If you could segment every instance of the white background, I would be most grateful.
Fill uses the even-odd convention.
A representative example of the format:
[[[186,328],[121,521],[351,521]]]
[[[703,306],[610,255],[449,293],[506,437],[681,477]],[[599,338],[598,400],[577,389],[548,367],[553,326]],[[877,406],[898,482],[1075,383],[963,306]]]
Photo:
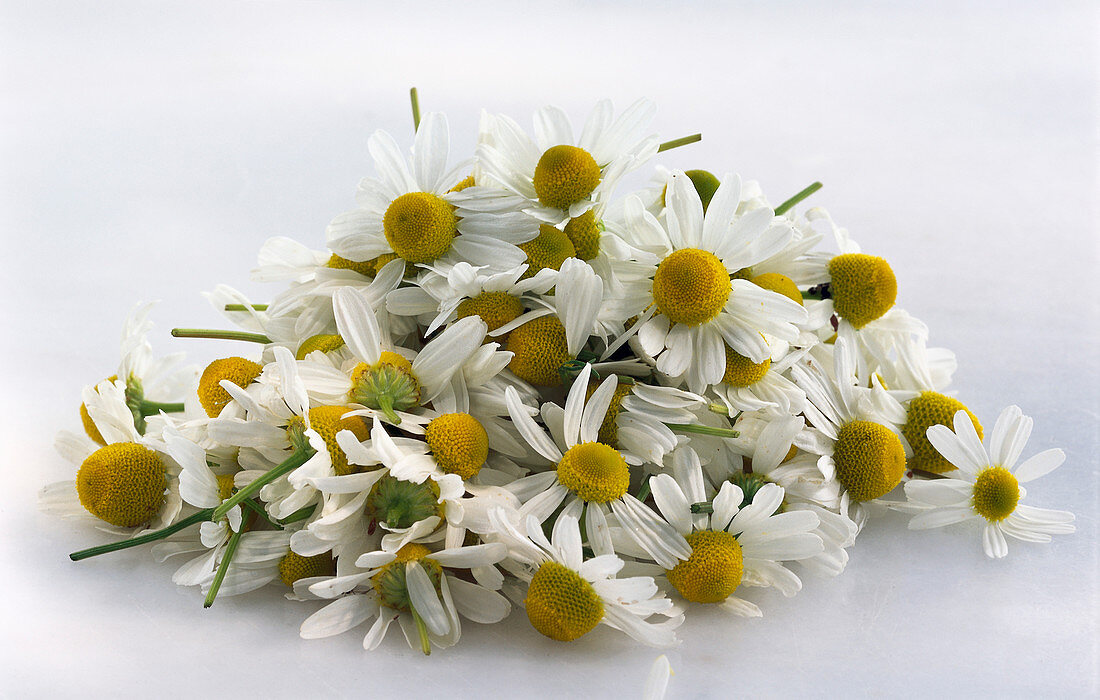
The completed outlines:
[[[1044,546],[1011,541],[1007,561],[986,560],[976,529],[909,532],[900,516],[873,523],[852,550],[849,568],[838,580],[809,580],[796,598],[755,595],[766,617],[747,621],[693,608],[671,659],[670,697],[770,696],[1096,695],[1098,683],[1097,466],[1098,461],[1097,60],[1096,5],[1060,2],[830,3],[502,3],[385,3],[82,3],[4,2],[0,7],[0,218],[3,297],[0,536],[4,584],[0,597],[0,695],[126,697],[304,696],[637,695],[656,653],[604,628],[568,646],[535,635],[521,613],[496,626],[466,625],[460,646],[422,658],[394,634],[373,654],[361,650],[361,632],[323,641],[300,641],[296,628],[312,608],[284,601],[276,588],[202,610],[199,592],[171,585],[170,570],[137,550],[74,564],[65,555],[105,536],[35,512],[36,489],[76,473],[50,446],[58,428],[78,429],[79,388],[115,372],[120,324],[136,300],[160,299],[154,345],[161,353],[187,348],[199,364],[231,350],[225,343],[171,340],[168,327],[222,325],[199,294],[224,281],[263,301],[273,292],[247,280],[259,246],[270,235],[285,235],[322,248],[325,223],[353,205],[354,185],[372,171],[365,141],[379,127],[410,143],[407,88],[419,86],[424,109],[448,111],[456,153],[469,153],[480,108],[509,113],[523,123],[543,103],[559,104],[580,123],[598,97],[611,96],[620,108],[645,95],[661,106],[655,127],[666,139],[701,130],[704,142],[665,154],[666,166],[736,172],[759,181],[775,203],[817,178],[827,185],[811,202],[827,207],[868,251],[890,259],[900,281],[899,303],[932,327],[932,342],[958,352],[958,394],[989,427],[1002,407],[1016,402],[1037,424],[1027,454],[1058,445],[1068,453],[1065,466],[1029,488],[1028,503],[1076,511],[1079,532]]]

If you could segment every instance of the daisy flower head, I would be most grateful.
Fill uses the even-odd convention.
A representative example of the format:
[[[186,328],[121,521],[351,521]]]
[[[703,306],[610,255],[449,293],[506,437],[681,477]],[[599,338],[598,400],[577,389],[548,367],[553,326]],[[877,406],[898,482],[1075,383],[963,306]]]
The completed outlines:
[[[458,262],[463,260],[507,269],[522,263],[525,255],[513,244],[529,240],[537,234],[537,222],[524,215],[493,215],[465,209],[461,206],[458,188],[466,163],[448,170],[449,130],[446,118],[442,113],[425,114],[417,130],[410,158],[406,159],[391,136],[380,130],[370,137],[368,146],[378,172],[378,178],[363,178],[357,196],[358,209],[339,216],[328,225],[327,234],[330,249],[338,256],[352,262],[400,259],[408,266],[439,261]]]
[[[674,630],[683,622],[683,616],[659,589],[652,578],[644,576],[615,578],[626,563],[614,554],[603,554],[585,560],[577,518],[567,514],[556,521],[549,539],[544,534],[541,523],[532,515],[520,520],[525,532],[516,525],[513,516],[500,507],[489,511],[490,520],[509,550],[510,570],[528,583],[524,603],[526,614],[533,627],[542,634],[557,641],[572,641],[587,634],[600,624],[604,624],[650,646],[667,647],[677,643]],[[654,614],[668,618],[658,622],[648,621]]]
[[[933,425],[928,430],[928,439],[941,455],[958,469],[959,477],[927,480],[913,480],[906,483],[905,489],[908,505],[919,512],[910,520],[909,529],[929,529],[959,522],[984,519],[982,534],[983,549],[989,558],[1003,558],[1009,553],[1005,535],[1024,541],[1049,543],[1053,534],[1069,534],[1075,531],[1073,514],[1065,511],[1043,509],[1021,504],[1026,493],[1021,484],[1030,482],[1051,472],[1063,463],[1065,456],[1061,449],[1047,449],[1019,463],[1019,459],[1030,435],[1033,421],[1016,406],[1009,406],[1002,411],[991,434],[982,442],[967,411],[961,410],[954,415],[954,431],[943,425]]]
[[[541,220],[555,225],[581,217],[598,203],[607,200],[616,184],[623,175],[641,166],[658,152],[658,139],[647,131],[657,108],[648,100],[638,100],[615,120],[611,101],[603,100],[595,106],[578,139],[567,115],[559,108],[548,106],[538,111],[534,118],[534,138],[529,137],[515,121],[503,115],[483,115],[477,153],[480,165],[487,179],[517,196],[524,202],[524,210]]]
[[[684,377],[690,390],[698,392],[722,380],[729,351],[759,363],[770,357],[767,335],[790,342],[799,338],[797,324],[806,321],[805,308],[787,297],[737,277],[740,272],[781,249],[792,237],[790,226],[776,218],[770,209],[758,208],[738,215],[741,192],[739,177],[725,175],[704,216],[699,194],[683,172],[671,176],[664,227],[635,200],[627,206],[628,224],[635,237],[635,245],[651,253],[650,262],[639,268],[633,280],[622,280],[639,319],[631,329],[645,354],[656,359],[658,370],[671,377]]]

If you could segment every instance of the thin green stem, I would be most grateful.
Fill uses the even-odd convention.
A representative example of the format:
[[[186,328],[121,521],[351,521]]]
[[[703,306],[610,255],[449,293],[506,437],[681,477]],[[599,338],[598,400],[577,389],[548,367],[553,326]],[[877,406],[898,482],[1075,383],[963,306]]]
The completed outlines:
[[[713,506],[711,502],[699,502],[691,504],[690,511],[694,514],[701,514],[699,513],[709,514],[713,513]]]
[[[266,335],[241,331],[209,329],[174,328],[171,332],[172,337],[189,338],[201,338],[214,339],[237,340],[264,344],[268,344],[272,342]]]
[[[263,508],[253,500],[247,499],[240,503],[255,516],[258,517],[277,530],[283,530],[283,525],[271,518]]]
[[[410,603],[410,610],[417,628],[422,651],[427,657],[431,652],[431,644],[429,634],[426,625],[413,606]]]
[[[831,295],[831,287],[829,283],[816,285],[806,290],[800,291],[803,299],[819,300],[832,298]]]
[[[708,407],[709,411],[722,415],[729,416],[730,414],[728,407],[722,404],[712,403]]]
[[[268,309],[268,304],[253,304],[249,305],[232,303],[224,306],[224,311],[248,311],[250,305],[252,310],[259,311],[264,311]]]
[[[238,546],[243,533],[247,529],[242,525],[241,530],[237,532],[233,532],[230,537],[222,556],[222,558],[215,576],[204,602],[204,608],[211,607],[227,573],[230,564]]]
[[[292,471],[306,462],[315,452],[312,448],[306,447],[297,450],[289,457],[281,463],[239,490],[215,509],[209,519],[216,522],[227,513],[234,506],[251,497],[265,485]]]
[[[412,87],[410,90],[410,97],[414,127],[414,131],[418,130],[421,121],[420,114],[420,109],[418,97],[418,92],[416,87]]]
[[[736,438],[740,436],[739,431],[702,425],[692,424],[682,424],[666,423],[665,425],[675,432],[714,436],[728,438]]]
[[[206,508],[165,528],[129,539],[81,550],[68,555],[72,561],[77,561],[163,539],[189,526],[209,520],[214,508]]]
[[[392,424],[396,426],[401,424],[401,419],[394,409],[394,404],[393,397],[387,393],[381,393],[377,396],[378,410],[382,411]]]
[[[650,480],[653,475],[647,475],[643,481],[636,499],[644,502],[650,494],[651,490]]]
[[[298,510],[278,522],[283,526],[284,526],[304,520],[310,517],[314,512],[316,508],[315,504]]]
[[[138,404],[138,408],[144,416],[158,415],[161,411],[168,413],[176,413],[185,411],[185,404],[181,402],[175,403],[169,403],[141,400]]]
[[[778,206],[774,211],[777,216],[785,213],[799,203],[823,187],[822,183],[815,181]]]
[[[658,148],[658,152],[662,152],[693,143],[701,141],[702,135],[698,133],[662,143]]]

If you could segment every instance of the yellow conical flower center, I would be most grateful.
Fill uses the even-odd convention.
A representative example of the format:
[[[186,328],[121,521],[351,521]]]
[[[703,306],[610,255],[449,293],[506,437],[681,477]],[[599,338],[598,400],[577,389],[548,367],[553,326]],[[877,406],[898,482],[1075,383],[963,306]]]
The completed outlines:
[[[247,386],[259,376],[263,369],[262,365],[240,357],[230,357],[216,360],[209,364],[201,375],[197,390],[200,403],[209,417],[217,417],[232,399],[229,393],[220,386],[220,381],[226,380],[243,388]]]
[[[436,195],[424,192],[411,192],[396,198],[386,210],[383,221],[385,237],[397,255],[409,262],[424,263],[433,261],[448,251],[456,234],[457,220],[452,205]]]
[[[541,224],[539,234],[535,239],[517,245],[527,256],[528,269],[522,274],[521,279],[530,278],[543,269],[559,270],[566,259],[576,256],[576,251],[572,242],[565,232],[547,224]]]
[[[481,318],[486,324],[490,332],[518,318],[525,311],[520,298],[503,291],[482,292],[474,297],[463,300],[457,307],[457,315],[459,319],[475,315]],[[486,336],[486,342],[498,342],[502,344],[506,341],[508,333],[504,337],[496,336]]]
[[[386,264],[400,257],[394,253],[386,253],[369,260],[360,262],[344,258],[334,254],[330,258],[325,267],[335,269],[349,269],[369,278],[374,278]],[[404,278],[414,277],[417,273],[417,267],[407,264],[403,274]]]
[[[417,560],[425,570],[431,582],[438,592],[441,586],[442,568],[438,563],[428,557],[431,553],[427,547],[416,543],[408,543],[398,550],[393,561],[383,567],[371,580],[374,588],[379,595],[382,604],[392,609],[409,612],[412,606],[408,594],[406,580],[406,563]]]
[[[533,627],[542,634],[557,641],[572,641],[591,631],[603,617],[603,602],[591,584],[571,569],[554,561],[547,561],[542,563],[533,576],[528,589],[525,604],[527,616]]]
[[[505,346],[506,350],[515,353],[509,364],[509,369],[521,379],[538,386],[558,386],[563,382],[558,369],[572,359],[569,354],[565,329],[557,317],[551,315],[538,318],[525,323],[512,331]]]
[[[343,417],[345,413],[355,410],[354,406],[319,406],[309,409],[310,427],[319,434],[324,441],[330,457],[334,471],[337,476],[343,476],[356,472],[358,467],[349,464],[346,454],[339,445],[335,435],[342,430],[350,430],[360,442],[369,438],[370,428],[360,415]]]
[[[410,361],[398,354],[390,351],[382,351],[378,363],[372,365],[360,363],[352,370],[351,377],[352,388],[349,395],[351,400],[376,410],[382,410],[392,420],[397,420],[394,411],[404,411],[420,404],[420,385],[413,371]]]
[[[622,454],[617,450],[607,445],[597,442],[587,442],[572,447],[564,455],[557,466],[557,479],[560,484],[587,502],[606,503],[624,495],[629,487],[630,475],[629,468]]]
[[[843,254],[832,258],[828,265],[830,280],[830,290],[836,313],[848,321],[857,329],[884,315],[895,303],[897,292],[897,281],[892,269],[883,258],[862,254]]]
[[[801,293],[794,281],[790,278],[779,273],[764,273],[751,278],[751,282],[760,287],[780,294],[794,301],[800,305],[803,305],[803,298]]]
[[[106,441],[95,424],[90,415],[85,404],[82,402],[79,408],[79,412],[82,424],[87,435],[95,442],[101,445],[107,445]],[[117,375],[112,375],[107,381],[113,382],[118,379]]]
[[[570,145],[558,145],[546,150],[537,163],[533,177],[533,184],[540,203],[548,207],[567,209],[573,204],[584,200],[592,193],[600,182],[601,172],[595,160],[586,150]]]
[[[723,381],[733,386],[744,387],[757,383],[765,377],[770,367],[771,362],[770,358],[766,358],[763,362],[757,363],[725,346],[726,366]]]
[[[306,557],[289,550],[286,555],[279,561],[278,570],[280,580],[288,587],[292,588],[296,581],[303,578],[331,575],[334,569],[331,553],[326,552],[318,555]]]
[[[331,352],[345,346],[345,342],[341,336],[336,334],[318,334],[305,339],[296,351],[296,360],[302,360],[311,353],[319,350],[325,353]]]
[[[654,276],[652,288],[654,300],[660,312],[674,322],[689,325],[697,325],[712,319],[721,311],[728,299],[731,291],[730,277],[725,267],[713,253],[699,249],[687,248],[673,252],[660,263]]]
[[[164,493],[167,487],[165,466],[157,454],[144,446],[126,442],[106,445],[86,458],[77,472],[76,489],[82,506],[96,517],[118,527],[133,527],[150,521],[160,509],[164,501]]]
[[[631,392],[631,385],[625,384],[618,384],[612,397],[609,407],[598,432],[598,442],[602,443],[617,449],[619,445],[617,418],[622,408],[622,401]],[[591,381],[586,392],[586,401],[590,398],[601,382]]]
[[[578,217],[573,218],[565,225],[564,232],[574,246],[576,253],[576,257],[582,260],[591,260],[599,256],[601,229],[595,217],[595,211],[590,209]]]
[[[743,556],[741,547],[733,535],[725,531],[705,530],[691,533],[686,538],[692,550],[691,556],[666,572],[667,579],[686,600],[699,603],[719,603],[727,599],[740,584],[743,571]]]
[[[467,413],[451,413],[441,415],[430,421],[425,430],[425,439],[436,462],[444,472],[457,474],[464,479],[469,479],[477,474],[488,457],[489,447],[486,430],[479,421]]]
[[[220,475],[216,475],[216,480],[218,488],[218,494],[219,500],[223,501],[229,498],[232,494],[235,487],[235,481],[234,474],[224,474]]]
[[[952,428],[954,414],[960,410],[965,410],[972,422],[979,438],[983,437],[983,429],[977,418],[958,400],[933,391],[925,391],[911,401],[907,409],[907,421],[900,429],[913,450],[913,455],[909,463],[910,468],[936,473],[943,473],[956,468],[935,449],[928,440],[926,435],[928,428],[934,425],[942,425]]]
[[[891,491],[900,481],[906,469],[906,460],[903,447],[897,435],[884,426],[870,421],[853,421],[841,426],[833,453],[837,478],[854,501],[865,501],[877,498]]]
[[[1021,496],[1017,478],[1008,470],[999,466],[986,468],[978,474],[973,489],[972,499],[974,510],[991,522],[996,522],[1006,519],[1015,509]]]
[[[459,192],[468,188],[476,185],[474,176],[472,174],[467,176],[448,191],[451,192]]]

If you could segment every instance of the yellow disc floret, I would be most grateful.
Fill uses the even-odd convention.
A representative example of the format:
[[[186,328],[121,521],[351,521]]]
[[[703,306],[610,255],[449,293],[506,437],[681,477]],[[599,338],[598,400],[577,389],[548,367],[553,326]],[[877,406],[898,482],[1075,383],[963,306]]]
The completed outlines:
[[[317,334],[310,337],[303,341],[299,347],[295,355],[297,360],[302,360],[311,353],[319,350],[325,353],[331,352],[345,346],[345,342],[341,336],[336,334]]]
[[[201,375],[197,388],[200,403],[209,417],[217,417],[232,398],[228,392],[219,385],[223,379],[243,388],[247,386],[259,376],[263,369],[262,365],[240,357],[231,357],[216,360],[209,364]]]
[[[489,447],[486,430],[478,420],[467,413],[450,413],[438,416],[430,421],[425,430],[425,439],[437,464],[444,472],[457,474],[464,479],[469,479],[478,473],[488,457]]]
[[[533,276],[542,269],[548,269],[559,270],[565,260],[576,256],[576,251],[572,242],[565,232],[547,224],[541,224],[539,235],[533,240],[517,245],[527,256],[528,269],[522,274],[521,279],[526,279]]]
[[[653,279],[653,297],[659,311],[673,322],[688,325],[697,325],[713,319],[723,308],[729,297],[731,289],[730,277],[724,265],[713,253],[699,249],[687,248],[674,251],[659,264]]]
[[[574,246],[576,253],[576,257],[582,260],[592,260],[599,255],[600,247],[601,228],[595,217],[595,211],[590,209],[578,217],[570,219],[564,227],[564,232]]]
[[[235,487],[235,474],[224,474],[215,476],[218,488],[218,494],[219,500],[223,501],[229,498],[232,494]]]
[[[503,291],[491,291],[482,293],[474,297],[463,300],[457,307],[457,315],[459,319],[475,315],[481,318],[486,324],[490,332],[507,324],[519,317],[524,311],[523,305],[519,298]],[[503,336],[486,336],[486,342],[498,342],[502,344],[506,341],[508,333]]]
[[[622,454],[617,450],[607,445],[597,442],[588,442],[574,446],[567,451],[557,465],[557,479],[560,484],[587,502],[604,503],[614,500],[625,494],[629,486],[630,476],[629,468]]]
[[[355,410],[355,406],[336,406],[320,406],[309,409],[310,427],[320,435],[325,442],[336,476],[344,476],[357,471],[357,467],[349,464],[346,454],[339,445],[335,435],[342,430],[350,430],[358,440],[363,441],[369,437],[370,428],[360,415],[343,417],[345,413]]]
[[[851,498],[856,501],[865,501],[877,498],[891,491],[900,481],[906,469],[906,460],[903,446],[897,435],[883,425],[867,421],[852,421],[842,426],[838,432],[838,438],[834,446],[834,458],[837,479],[847,490]]]
[[[557,370],[572,359],[569,354],[565,329],[557,317],[551,315],[537,318],[523,324],[510,333],[505,348],[515,354],[509,364],[509,369],[523,380],[538,386],[559,386],[563,380]]]
[[[725,346],[726,366],[723,381],[733,386],[744,387],[757,383],[765,377],[771,364],[770,358],[766,358],[763,362],[757,363]]]
[[[741,547],[733,535],[725,531],[705,530],[691,533],[686,538],[692,550],[691,556],[666,572],[667,579],[686,600],[699,603],[719,603],[727,599],[741,583],[743,569],[743,556]]]
[[[289,550],[286,555],[279,561],[278,570],[280,580],[288,587],[293,588],[294,584],[298,579],[331,575],[334,569],[331,553],[327,552],[318,555],[306,557]]]
[[[106,445],[86,458],[77,472],[76,489],[82,506],[96,517],[118,527],[133,527],[149,522],[161,508],[167,486],[165,465],[155,452],[139,444],[126,442]]]
[[[81,403],[79,410],[80,418],[86,434],[95,442],[101,445],[106,445],[107,443],[90,415],[85,404]],[[112,382],[118,380],[118,375],[113,375],[106,380]]]
[[[554,561],[544,561],[534,575],[530,583],[525,601],[526,614],[533,627],[542,634],[557,641],[572,641],[591,631],[603,617],[603,603],[591,584],[571,569]]]
[[[833,299],[835,312],[857,329],[884,315],[895,303],[897,292],[897,280],[892,270],[884,258],[861,254],[843,254],[832,258],[828,265],[830,280],[830,293]]]
[[[400,196],[391,203],[385,213],[383,222],[385,237],[397,255],[409,262],[424,263],[433,261],[448,251],[457,230],[457,220],[452,205],[436,195],[424,192],[412,192]]]
[[[934,425],[943,425],[953,429],[953,416],[960,410],[964,410],[971,420],[979,438],[984,437],[983,429],[978,420],[965,405],[956,399],[933,391],[925,391],[911,401],[907,409],[907,421],[900,429],[914,451],[909,463],[910,468],[936,473],[945,473],[956,468],[933,447],[926,435],[928,428]]]
[[[1003,520],[1013,513],[1021,496],[1017,478],[1008,470],[999,466],[986,468],[978,474],[973,489],[972,503],[975,511],[991,522],[998,522]]]
[[[622,407],[622,401],[631,392],[631,384],[618,384],[615,390],[603,421],[599,429],[597,438],[599,442],[617,449],[619,445],[617,419]],[[601,382],[591,381],[586,392],[586,401],[590,398]]]
[[[803,298],[801,293],[794,281],[790,278],[784,275],[777,273],[764,273],[751,278],[752,283],[762,288],[775,292],[784,296],[803,306]]]
[[[474,176],[472,174],[465,177],[447,192],[459,192],[468,188],[476,185]]]
[[[533,177],[533,185],[539,200],[544,206],[567,210],[571,205],[584,200],[592,193],[600,182],[601,171],[595,160],[586,150],[570,145],[557,145],[545,151],[537,163]]]

